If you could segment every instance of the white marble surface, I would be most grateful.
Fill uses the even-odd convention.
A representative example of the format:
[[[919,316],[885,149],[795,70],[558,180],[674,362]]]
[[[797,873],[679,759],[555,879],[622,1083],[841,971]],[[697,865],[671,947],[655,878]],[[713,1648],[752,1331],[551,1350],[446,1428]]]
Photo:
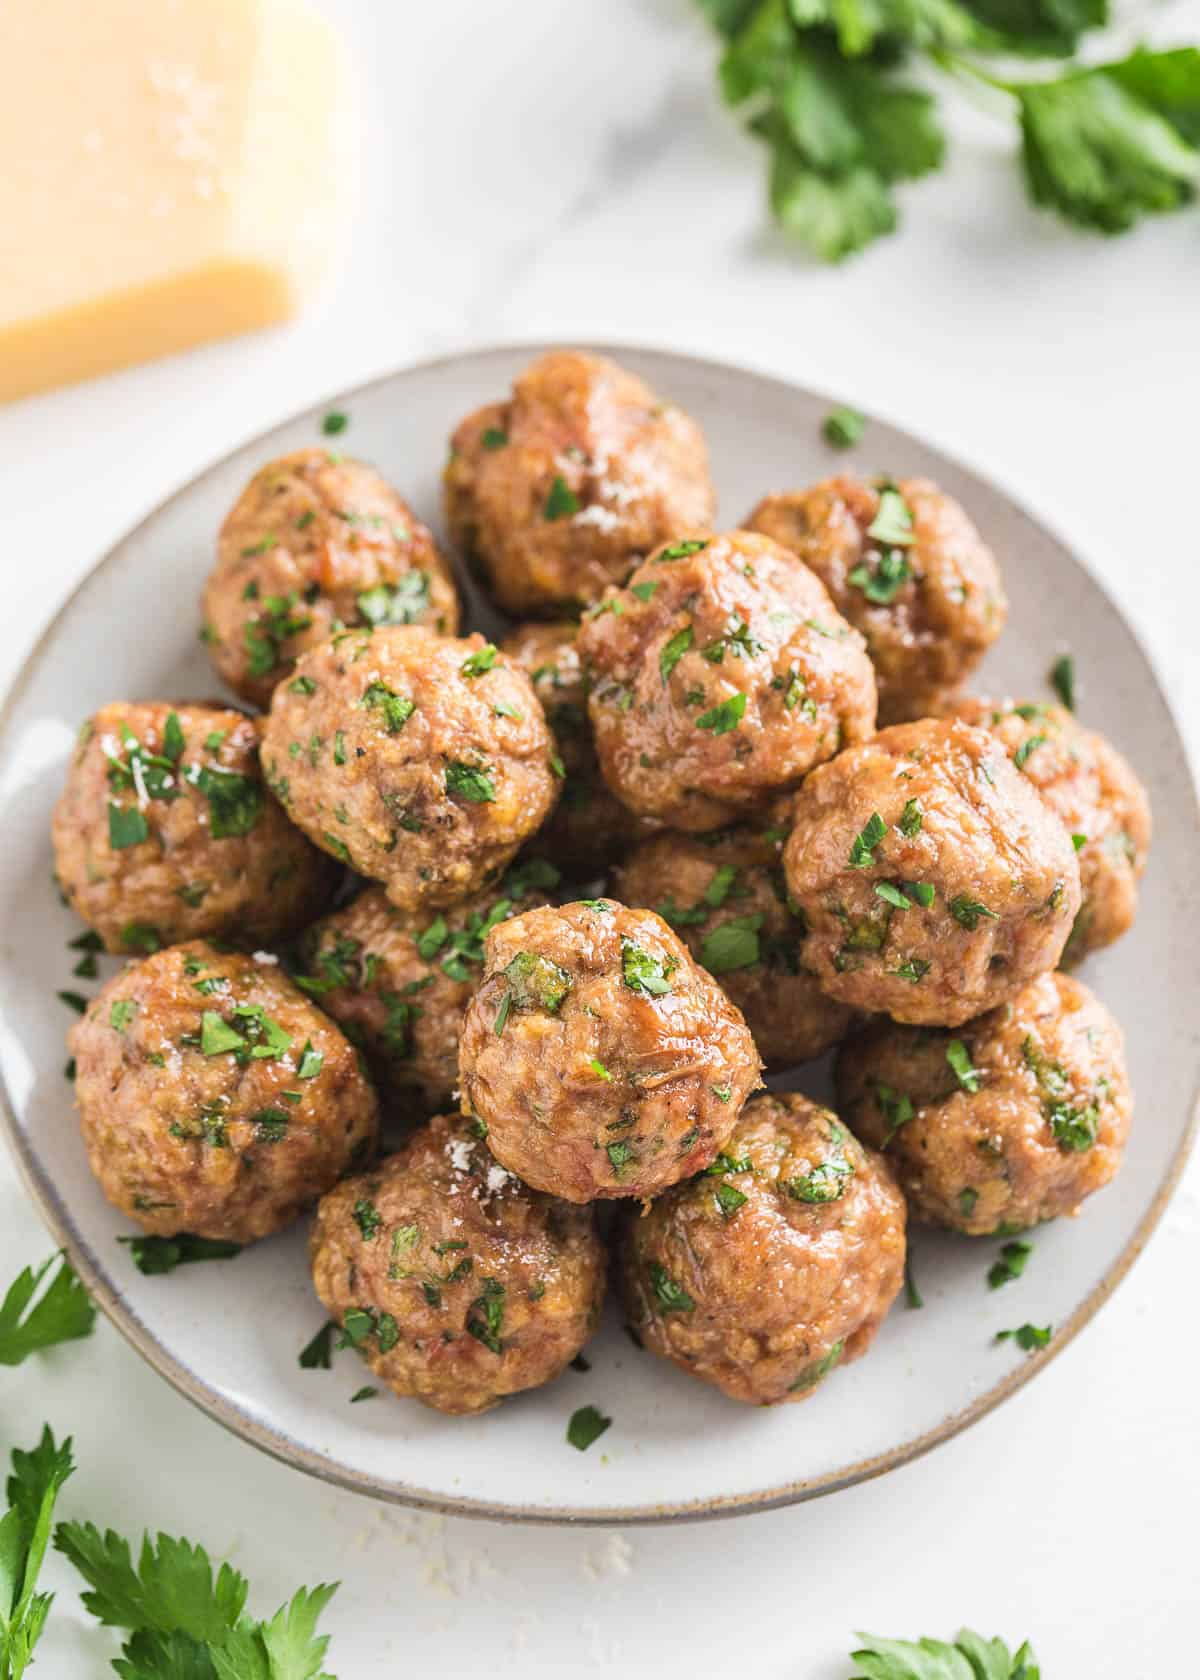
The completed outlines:
[[[6,683],[61,596],[125,527],[196,468],[300,404],[408,360],[495,339],[603,337],[669,345],[757,365],[869,405],[988,469],[1072,537],[1146,639],[1195,748],[1200,741],[1195,397],[1200,371],[1196,211],[1111,243],[1074,237],[1024,206],[1001,129],[966,111],[956,124],[953,170],[904,194],[905,230],[849,268],[825,271],[788,252],[761,221],[758,154],[713,104],[712,43],[684,0],[619,0],[566,7],[561,0],[441,0],[438,7],[325,0],[352,37],[362,81],[364,163],[359,216],[341,276],[321,306],[293,327],[0,410],[5,602],[0,679]],[[68,1504],[131,1532],[147,1523],[201,1539],[251,1574],[256,1608],[266,1611],[302,1580],[343,1579],[328,1621],[339,1680],[429,1668],[456,1676],[611,1671],[639,1680],[677,1661],[696,1674],[839,1680],[855,1628],[948,1634],[962,1623],[1035,1641],[1048,1680],[1185,1672],[1195,1604],[1194,1512],[1200,1504],[1194,1282],[1200,1248],[1200,1170],[1194,1162],[1157,1235],[1112,1302],[1031,1388],[935,1455],[881,1481],[794,1511],[724,1523],[626,1534],[500,1529],[382,1510],[301,1479],[226,1436],[176,1396],[102,1325],[92,1343],[55,1352],[0,1379],[0,1436],[25,1442],[45,1418],[76,1437],[81,1465]],[[99,1673],[116,1642],[82,1615],[68,1571],[54,1566],[60,1594],[41,1660],[47,1677]],[[0,1164],[0,1273],[6,1278],[49,1246],[6,1161]],[[1150,34],[1162,41],[1200,38],[1200,2],[1153,11]]]

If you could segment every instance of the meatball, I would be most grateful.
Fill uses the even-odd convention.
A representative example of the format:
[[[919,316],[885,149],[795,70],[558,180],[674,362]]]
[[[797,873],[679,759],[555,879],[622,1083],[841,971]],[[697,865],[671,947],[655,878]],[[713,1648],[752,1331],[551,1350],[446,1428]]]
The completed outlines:
[[[646,1347],[738,1400],[761,1405],[806,1399],[832,1369],[864,1354],[903,1282],[905,1251],[905,1205],[886,1162],[856,1141],[834,1114],[798,1094],[766,1094],[749,1101],[724,1148],[707,1172],[677,1186],[624,1224],[619,1270],[630,1323]]]
[[[1100,735],[1082,727],[1066,709],[1056,705],[1002,702],[963,697],[951,705],[948,714],[993,733],[1067,828],[1077,848],[1083,898],[1064,952],[1064,961],[1072,965],[1088,952],[1113,943],[1133,925],[1137,906],[1137,883],[1145,869],[1151,834],[1151,815],[1146,791],[1125,758]]]
[[[565,772],[561,800],[537,840],[537,848],[577,880],[603,872],[625,850],[636,832],[638,821],[608,789],[600,770],[587,711],[586,685],[576,644],[578,625],[568,622],[523,625],[502,643],[503,651],[529,675],[556,741],[559,759]]]
[[[246,1243],[279,1230],[374,1150],[378,1104],[345,1036],[285,978],[272,957],[250,958],[195,941],[166,949],[128,967],[105,985],[69,1035],[82,1134],[92,1170],[109,1201],[149,1232],[166,1235],[183,1232]]]
[[[873,485],[840,476],[809,489],[767,496],[753,511],[747,525],[791,549],[822,580],[840,613],[864,635],[877,676],[881,722],[890,723],[926,716],[942,695],[962,682],[1005,626],[1007,604],[995,558],[960,505],[925,479],[880,480]]]
[[[1058,962],[1080,903],[1079,868],[1068,832],[986,732],[952,721],[929,720],[885,729],[870,742],[846,752],[808,778],[792,805],[793,827],[783,853],[789,893],[808,921],[805,957],[830,995],[850,1006],[920,1024],[955,1026],[1012,996],[1024,983]]]
[[[556,886],[559,872],[545,860],[533,859],[513,867],[502,883],[442,912],[403,912],[390,903],[382,887],[369,888],[345,908],[314,925],[304,937],[296,983],[325,1009],[363,1051],[381,1088],[402,1099],[418,1098],[431,1110],[448,1101],[458,1084],[458,1045],[463,1019],[483,962],[483,940],[492,927],[512,914],[518,903],[527,908],[549,903],[541,889]]]
[[[182,702],[115,702],[101,709],[83,727],[52,822],[57,879],[72,908],[97,931],[109,952],[149,951],[188,938],[221,934],[254,945],[292,931],[322,909],[339,871],[292,826],[264,783],[259,762],[260,721],[233,710]]]
[[[535,360],[515,382],[511,402],[491,405],[468,416],[454,432],[444,481],[446,518],[454,540],[482,567],[501,606],[514,616],[555,617],[598,598],[608,584],[620,582],[643,555],[682,530],[711,527],[716,508],[704,439],[697,425],[676,406],[662,402],[642,381],[604,357],[559,350]]]
[[[382,881],[392,902],[407,910],[453,904],[495,880],[552,809],[559,792],[553,742],[537,698],[524,674],[479,635],[453,641],[415,627],[345,632],[300,655],[293,680],[277,688],[264,735],[263,760],[271,786],[293,819],[313,840],[365,876]]]
[[[496,1163],[480,1139],[480,1126],[457,1115],[439,1115],[374,1170],[343,1182],[321,1199],[309,1242],[316,1294],[372,1369],[393,1391],[450,1414],[479,1413],[511,1394],[552,1381],[577,1353],[597,1326],[605,1287],[604,1257],[590,1210],[570,1207],[526,1187]]]
[[[1078,1210],[1084,1199],[1116,1175],[1133,1107],[1120,1029],[1104,1006],[1079,981],[1059,973],[1038,976],[1006,1003],[967,1024],[958,1034],[879,1021],[844,1046],[835,1065],[839,1107],[856,1132],[889,1155],[915,1218],[974,1235],[1006,1233]]]
[[[780,843],[787,830],[733,830],[702,837],[665,833],[643,842],[617,871],[613,883],[616,896],[629,905],[651,908],[679,932],[695,959],[715,977],[744,1016],[762,1056],[770,1064],[792,1064],[817,1058],[844,1036],[853,1018],[851,1010],[826,995],[804,965],[804,925],[789,903],[780,860]]]
[[[451,575],[429,532],[398,493],[370,465],[311,447],[270,462],[253,477],[222,524],[217,561],[205,587],[203,606],[209,650],[219,675],[243,698],[265,708],[277,683],[292,669],[297,655],[347,625],[424,625],[448,635],[457,631],[460,607]]]
[[[630,809],[681,829],[698,832],[719,827],[767,803],[845,746],[869,737],[875,724],[875,682],[862,638],[838,616],[820,582],[780,547],[763,536],[737,532],[704,540],[694,538],[669,543],[636,571],[622,591],[611,591],[584,621],[577,643],[590,683],[589,708],[603,772],[611,788]]]
[[[525,912],[493,928],[486,937],[483,979],[467,1011],[459,1049],[464,1106],[487,1124],[489,1146],[499,1162],[535,1187],[577,1203],[597,1198],[648,1197],[709,1164],[725,1141],[750,1090],[759,1083],[760,1060],[742,1016],[659,916],[600,898]]]

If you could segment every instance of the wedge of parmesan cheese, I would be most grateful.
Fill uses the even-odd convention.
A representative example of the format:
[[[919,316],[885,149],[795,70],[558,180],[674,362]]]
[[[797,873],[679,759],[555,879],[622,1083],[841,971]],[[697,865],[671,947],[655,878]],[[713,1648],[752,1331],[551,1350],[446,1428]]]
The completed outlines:
[[[350,192],[345,54],[335,31],[302,0],[40,0],[0,5],[0,401],[281,320],[295,313],[337,251]]]

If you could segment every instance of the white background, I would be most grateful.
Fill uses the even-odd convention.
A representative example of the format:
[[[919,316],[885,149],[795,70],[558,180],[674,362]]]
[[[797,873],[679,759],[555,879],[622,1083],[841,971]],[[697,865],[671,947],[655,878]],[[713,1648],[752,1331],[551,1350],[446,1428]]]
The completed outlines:
[[[301,405],[408,360],[497,339],[626,338],[754,364],[873,407],[992,473],[1071,537],[1144,636],[1195,750],[1200,720],[1200,663],[1194,658],[1200,553],[1200,212],[1170,218],[1117,242],[1075,236],[1024,205],[1006,125],[963,110],[948,173],[903,193],[904,229],[848,268],[815,268],[764,227],[759,155],[713,102],[713,42],[685,0],[437,0],[328,0],[357,55],[364,157],[358,217],[339,281],[298,325],[0,410],[0,551],[5,589],[0,676],[5,683],[66,590],[131,522],[204,463]],[[1197,1593],[1195,1513],[1200,1506],[1195,1286],[1200,1250],[1200,1171],[1194,1163],[1148,1250],[1112,1302],[1036,1383],[962,1438],[886,1479],[786,1513],[624,1534],[491,1527],[382,1509],[301,1478],[219,1431],[139,1362],[111,1329],[0,1376],[0,1437],[28,1444],[44,1420],[75,1436],[80,1466],[63,1508],[134,1533],[146,1524],[195,1537],[251,1575],[254,1609],[266,1614],[300,1582],[340,1577],[329,1666],[343,1680],[403,1673],[560,1675],[593,1669],[640,1679],[677,1666],[694,1674],[839,1680],[857,1627],[896,1635],[951,1634],[961,1623],[1035,1642],[1047,1680],[1190,1672]],[[80,1611],[69,1571],[54,1566],[60,1596],[39,1660],[47,1680],[100,1673],[117,1644]],[[0,1269],[5,1279],[50,1246],[7,1161],[0,1163]],[[1200,39],[1200,3],[1154,11],[1151,32],[1161,42]]]

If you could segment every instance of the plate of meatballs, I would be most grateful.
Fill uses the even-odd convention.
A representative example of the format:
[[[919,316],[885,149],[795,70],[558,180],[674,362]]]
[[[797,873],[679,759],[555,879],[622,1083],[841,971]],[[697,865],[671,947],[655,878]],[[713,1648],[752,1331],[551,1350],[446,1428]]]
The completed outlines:
[[[504,348],[437,361],[372,383],[246,444],[162,505],[91,572],[32,653],[0,722],[0,796],[5,824],[0,1039],[6,1129],[33,1196],[99,1304],[152,1365],[220,1422],[297,1467],[379,1497],[466,1513],[537,1520],[632,1522],[763,1508],[827,1492],[900,1464],[978,1418],[1038,1371],[1100,1305],[1135,1257],[1174,1188],[1194,1125],[1199,833],[1185,752],[1145,655],[1115,607],[1058,537],[995,486],[909,435],[766,376],[664,352]]]

